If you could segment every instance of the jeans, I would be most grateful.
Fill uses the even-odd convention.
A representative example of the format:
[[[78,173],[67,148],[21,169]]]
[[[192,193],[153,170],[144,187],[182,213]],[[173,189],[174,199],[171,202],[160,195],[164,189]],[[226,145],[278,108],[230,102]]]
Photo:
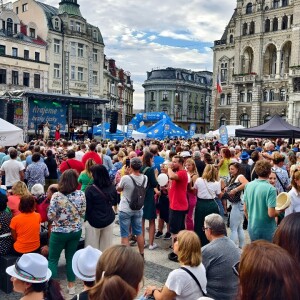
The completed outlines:
[[[63,233],[51,232],[49,246],[49,254],[48,258],[49,264],[49,268],[52,272],[52,277],[57,279],[57,271],[58,263],[61,253],[64,248],[65,251],[66,264],[67,272],[67,278],[68,282],[75,282],[75,275],[72,269],[72,259],[75,252],[76,252],[80,237],[81,237],[82,230],[79,231],[67,233]]]
[[[143,210],[141,209],[142,210],[127,212],[119,211],[119,217],[120,229],[121,237],[129,237],[130,231],[130,225],[132,229],[132,234],[138,236],[142,234],[142,222]]]
[[[217,203],[219,208],[219,212],[222,217],[224,217],[224,208],[222,202],[219,198],[215,198],[216,203]]]
[[[241,202],[236,203],[232,204],[232,209],[230,215],[230,226],[231,232],[230,237],[232,241],[236,244],[238,243],[240,248],[244,247],[245,242],[245,238],[243,229],[244,213],[244,209],[243,211],[244,204]]]

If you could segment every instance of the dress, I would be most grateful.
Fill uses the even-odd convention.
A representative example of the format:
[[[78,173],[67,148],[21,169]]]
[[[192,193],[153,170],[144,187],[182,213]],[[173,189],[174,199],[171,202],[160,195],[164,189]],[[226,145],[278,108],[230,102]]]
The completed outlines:
[[[143,166],[140,171],[141,173],[145,174],[148,178],[148,183],[144,202],[143,213],[143,218],[147,220],[157,219],[156,218],[156,209],[154,197],[154,189],[158,184],[155,177],[154,168],[152,167],[148,168],[144,173],[144,170],[148,167],[144,166]]]
[[[55,140],[59,140],[60,138],[60,128],[58,127],[56,127],[55,132]]]

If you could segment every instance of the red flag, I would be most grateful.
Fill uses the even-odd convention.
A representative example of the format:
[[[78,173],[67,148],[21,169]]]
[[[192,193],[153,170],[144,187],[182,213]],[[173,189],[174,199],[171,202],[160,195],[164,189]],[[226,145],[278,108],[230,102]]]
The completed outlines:
[[[217,84],[216,89],[217,87],[217,93],[221,93],[222,91],[221,81],[220,77],[220,73],[218,71],[217,78]]]

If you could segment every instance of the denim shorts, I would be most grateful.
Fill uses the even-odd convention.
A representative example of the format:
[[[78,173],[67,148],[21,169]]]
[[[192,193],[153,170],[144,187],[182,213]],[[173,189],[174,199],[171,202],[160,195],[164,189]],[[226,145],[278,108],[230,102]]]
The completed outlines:
[[[132,234],[138,236],[142,234],[142,221],[143,211],[142,209],[138,211],[127,212],[119,211],[119,217],[120,229],[121,237],[126,238],[124,237],[129,237],[130,233],[130,224],[132,229]]]

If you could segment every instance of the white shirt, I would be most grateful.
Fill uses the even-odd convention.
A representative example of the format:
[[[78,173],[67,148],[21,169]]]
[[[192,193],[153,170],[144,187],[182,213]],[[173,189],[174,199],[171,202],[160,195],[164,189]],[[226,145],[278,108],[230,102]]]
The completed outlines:
[[[215,182],[207,182],[205,179],[205,181],[201,178],[197,178],[196,182],[195,182],[194,186],[197,190],[197,197],[201,199],[213,199],[217,197],[215,196],[221,193],[221,183],[217,181]]]
[[[75,159],[79,161],[82,161],[83,155],[84,157],[85,152],[84,152],[80,150],[76,152],[75,153]]]
[[[5,162],[4,162],[0,169],[0,170],[5,172],[5,182],[6,186],[11,186],[17,182],[18,181],[20,181],[20,171],[24,170],[25,168],[23,164],[15,159],[11,159]]]
[[[200,288],[192,277],[185,270],[181,269],[176,269],[169,273],[167,280],[165,284],[168,289],[175,292],[177,296],[176,296],[175,300],[193,300],[197,299],[202,296],[204,296],[201,291]],[[199,282],[203,290],[206,294],[206,286],[207,284],[206,273],[204,265],[201,263],[198,267],[182,266],[186,268],[192,272]]]
[[[300,212],[300,193],[298,193],[296,189],[294,187],[287,193],[290,195],[291,199],[291,203],[289,207],[285,210],[285,216],[286,216],[295,212]]]

